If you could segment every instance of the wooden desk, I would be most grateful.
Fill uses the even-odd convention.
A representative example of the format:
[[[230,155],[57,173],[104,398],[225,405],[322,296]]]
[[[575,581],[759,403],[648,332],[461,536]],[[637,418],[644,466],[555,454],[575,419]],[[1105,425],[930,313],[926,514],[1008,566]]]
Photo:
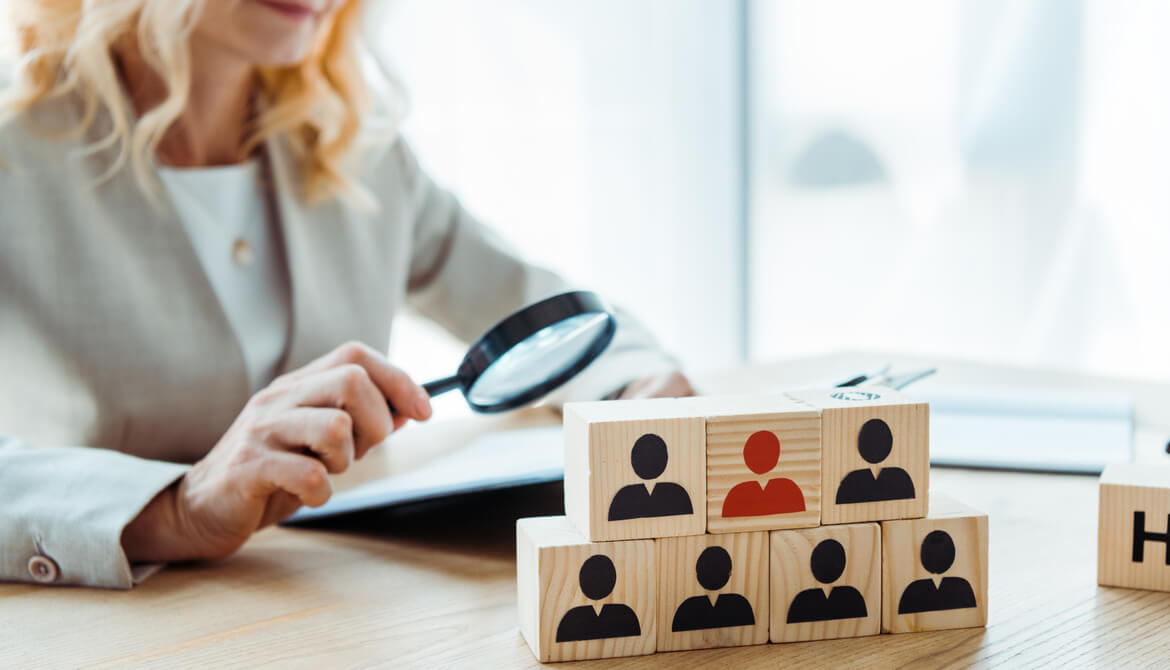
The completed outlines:
[[[368,667],[505,668],[538,666],[516,630],[513,519],[561,511],[558,485],[492,495],[479,505],[420,510],[410,515],[371,514],[334,530],[273,529],[262,532],[235,556],[217,563],[170,567],[130,592],[0,585],[0,667]],[[981,629],[674,653],[576,664],[567,667],[694,668],[733,664],[740,668],[1065,667],[1165,666],[1170,655],[1170,594],[1103,588],[1095,586],[1097,484],[1095,478],[934,469],[931,483],[991,514],[990,625]],[[746,391],[864,369],[888,358],[855,354],[782,363],[700,378],[705,392]],[[940,382],[1009,378],[1014,384],[1110,386],[1165,398],[1166,387],[948,362],[941,364]],[[442,435],[482,429],[483,423],[437,424],[404,432],[370,468],[406,467],[424,457]],[[1140,460],[1156,460],[1165,437],[1170,402],[1142,402],[1138,439]],[[488,419],[489,426],[547,422],[552,415],[532,410],[512,419]],[[343,481],[348,485],[374,474],[358,472]]]

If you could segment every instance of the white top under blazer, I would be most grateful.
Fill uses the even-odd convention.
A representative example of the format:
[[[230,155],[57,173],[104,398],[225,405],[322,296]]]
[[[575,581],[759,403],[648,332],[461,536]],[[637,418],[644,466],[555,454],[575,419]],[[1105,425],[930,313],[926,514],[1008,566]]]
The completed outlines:
[[[259,385],[270,376],[298,368],[351,339],[384,350],[395,313],[407,305],[467,342],[522,305],[571,288],[559,276],[525,260],[423,173],[404,141],[386,142],[363,156],[356,175],[380,205],[376,211],[359,211],[336,200],[310,205],[299,198],[298,170],[291,150],[279,136],[268,141],[275,220],[288,280],[286,306],[263,298],[282,291],[266,260],[277,245],[258,228],[257,202],[242,176],[180,176],[164,171],[163,203],[151,202],[125,165],[103,182],[96,178],[113,165],[113,152],[83,152],[111,128],[102,116],[85,136],[54,140],[27,127],[70,128],[85,112],[81,99],[61,96],[0,127],[0,455],[0,580],[129,588],[146,573],[129,564],[120,545],[122,530],[145,505],[213,447]],[[560,394],[560,399],[597,399],[628,381],[675,366],[637,322],[619,311],[617,336],[606,353]],[[254,272],[240,273],[223,247],[232,235],[250,236]],[[206,188],[225,189],[218,203],[197,195]],[[524,197],[525,185],[517,183],[515,197]],[[249,175],[251,166],[225,172]]]
[[[198,168],[159,168],[158,173],[241,347],[252,392],[262,389],[274,378],[287,345],[290,322],[289,289],[276,223],[269,215],[266,197],[262,189],[260,158],[254,158],[241,164]]]

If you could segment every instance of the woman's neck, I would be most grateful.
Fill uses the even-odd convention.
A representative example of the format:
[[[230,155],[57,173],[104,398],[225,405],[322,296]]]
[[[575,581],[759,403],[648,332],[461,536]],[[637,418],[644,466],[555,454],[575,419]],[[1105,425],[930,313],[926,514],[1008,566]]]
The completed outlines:
[[[202,47],[193,40],[191,47],[191,86],[186,107],[163,136],[158,146],[157,157],[161,164],[179,167],[193,167],[230,164],[239,162],[249,120],[253,95],[256,84],[255,67],[220,49]],[[126,42],[119,45],[117,53],[129,97],[139,117],[162,102],[168,94],[164,81],[143,59],[135,43]]]

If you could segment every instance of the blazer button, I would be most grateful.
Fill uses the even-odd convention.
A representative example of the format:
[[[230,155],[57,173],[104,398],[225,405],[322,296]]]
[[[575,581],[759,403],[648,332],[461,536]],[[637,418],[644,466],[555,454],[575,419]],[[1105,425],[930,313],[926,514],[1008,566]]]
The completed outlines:
[[[254,257],[254,249],[251,243],[243,237],[239,237],[234,240],[232,251],[232,258],[236,265],[240,267],[247,267],[252,264]]]
[[[36,582],[44,584],[49,584],[55,582],[59,576],[59,569],[56,563],[49,557],[42,555],[35,555],[29,559],[27,567],[30,576]]]

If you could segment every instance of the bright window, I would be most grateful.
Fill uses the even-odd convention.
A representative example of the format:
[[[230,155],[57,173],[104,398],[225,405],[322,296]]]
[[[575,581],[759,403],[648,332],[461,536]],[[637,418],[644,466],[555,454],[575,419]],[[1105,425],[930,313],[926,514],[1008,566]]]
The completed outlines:
[[[557,0],[405,0],[395,3],[374,39],[400,73],[413,101],[406,132],[430,173],[457,193],[471,211],[501,231],[531,258],[554,268],[635,313],[691,368],[727,366],[742,354],[742,172],[740,148],[741,85],[738,48],[741,28],[736,4],[699,1]],[[436,346],[418,323],[398,321],[393,354],[419,376],[446,374],[462,353]]]
[[[1170,377],[1170,99],[1169,4],[1155,0],[1012,0],[1008,1],[904,0],[879,2],[782,0],[751,2],[751,355],[759,359],[839,349],[875,349],[958,356],[1128,376]]]
[[[872,349],[963,357],[1109,374],[1162,378],[1170,376],[1170,137],[1170,50],[1165,39],[1170,5],[1160,0],[817,0],[670,1],[666,0],[402,0],[377,34],[412,92],[413,112],[407,131],[429,169],[530,255],[635,310],[692,369],[729,365],[744,351],[755,361],[844,349]],[[455,354],[427,352],[428,340],[403,328],[397,345],[411,363],[438,372]]]

